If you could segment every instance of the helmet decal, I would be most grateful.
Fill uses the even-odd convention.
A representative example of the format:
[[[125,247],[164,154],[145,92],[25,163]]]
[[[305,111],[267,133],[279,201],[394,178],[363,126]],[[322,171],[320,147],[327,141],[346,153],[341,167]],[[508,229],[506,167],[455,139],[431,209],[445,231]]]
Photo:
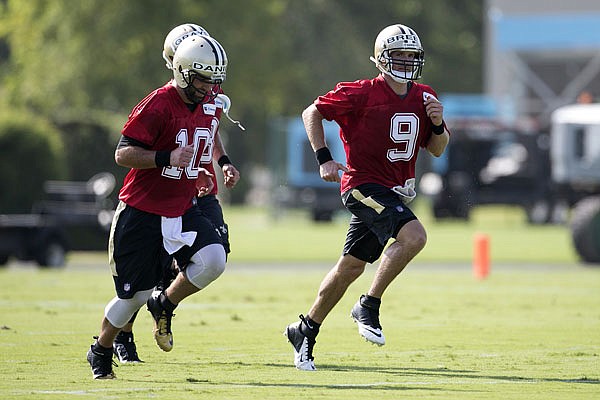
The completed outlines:
[[[190,23],[182,24],[172,29],[167,35],[164,42],[162,55],[168,69],[172,69],[174,65],[172,65],[174,54],[180,44],[187,38],[191,36],[206,36],[210,37],[209,33],[205,29],[198,25]]]

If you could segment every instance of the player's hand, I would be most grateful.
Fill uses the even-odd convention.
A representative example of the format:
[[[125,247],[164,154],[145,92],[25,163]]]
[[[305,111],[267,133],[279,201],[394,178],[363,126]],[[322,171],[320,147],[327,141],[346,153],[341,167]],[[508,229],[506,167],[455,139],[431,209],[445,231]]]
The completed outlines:
[[[214,187],[214,183],[212,179],[213,174],[203,168],[199,168],[199,174],[197,180],[196,186],[198,190],[197,197],[201,197],[206,195],[210,193]]]
[[[331,160],[320,165],[320,175],[322,179],[328,182],[340,182],[341,180],[339,173],[339,171],[348,172],[347,167],[342,164],[335,161],[336,160]]]
[[[230,164],[227,164],[223,165],[222,170],[224,178],[224,183],[226,187],[230,189],[234,187],[236,185],[240,178],[240,174],[238,170],[236,169],[234,165]]]
[[[441,102],[432,96],[427,96],[426,100],[424,100],[425,109],[428,116],[432,120],[433,125],[440,126],[443,122],[443,106]]]
[[[179,147],[172,151],[170,157],[170,165],[176,167],[180,167],[184,168],[189,165],[193,157],[194,153],[194,145],[193,144],[183,147]]]

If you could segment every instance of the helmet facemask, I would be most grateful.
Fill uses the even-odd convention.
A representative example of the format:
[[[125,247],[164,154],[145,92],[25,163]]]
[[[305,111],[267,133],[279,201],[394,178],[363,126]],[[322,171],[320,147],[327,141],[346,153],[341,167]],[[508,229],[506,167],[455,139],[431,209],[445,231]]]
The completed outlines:
[[[421,78],[424,62],[424,52],[419,38],[415,31],[409,27],[401,24],[396,24],[384,28],[378,35],[375,41],[374,52],[374,57],[370,57],[380,71],[387,75],[395,81],[401,83],[417,80]],[[392,58],[391,54],[395,51],[414,53],[414,59],[406,59]]]
[[[180,70],[182,76],[187,85],[183,90],[187,98],[195,104],[200,104],[212,102],[220,92],[221,90],[220,84],[222,83],[222,79],[213,80],[195,71],[188,71],[185,73]],[[206,91],[196,88],[193,83],[195,79],[205,83],[212,84],[210,91]]]
[[[390,76],[394,80],[401,83],[405,83],[409,81],[421,79],[424,62],[424,51],[414,51],[415,55],[414,59],[404,59],[394,58],[390,55],[395,51],[409,51],[407,50],[389,49],[382,52],[376,63],[379,69]]]

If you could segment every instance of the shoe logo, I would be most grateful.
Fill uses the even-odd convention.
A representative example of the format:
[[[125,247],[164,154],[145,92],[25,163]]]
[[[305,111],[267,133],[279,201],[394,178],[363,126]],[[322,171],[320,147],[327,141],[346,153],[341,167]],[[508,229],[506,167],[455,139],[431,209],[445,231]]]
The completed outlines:
[[[381,333],[371,329],[367,328],[364,328],[368,331],[377,337],[382,337],[382,334]]]

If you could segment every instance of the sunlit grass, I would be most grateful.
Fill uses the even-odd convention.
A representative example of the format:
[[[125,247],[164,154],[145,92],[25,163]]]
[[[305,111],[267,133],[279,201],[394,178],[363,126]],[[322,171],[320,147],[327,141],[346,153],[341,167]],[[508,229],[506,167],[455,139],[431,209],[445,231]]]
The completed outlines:
[[[117,381],[94,381],[84,355],[99,327],[105,303],[114,295],[112,280],[103,262],[95,264],[88,259],[87,263],[71,262],[65,270],[47,270],[15,265],[0,271],[3,287],[0,294],[0,396],[5,399],[149,399],[333,399],[483,399],[500,400],[597,399],[600,394],[600,312],[600,269],[568,266],[497,267],[486,281],[474,280],[467,265],[429,266],[425,263],[408,269],[394,282],[384,297],[381,319],[387,339],[386,347],[373,347],[360,339],[348,314],[354,302],[367,288],[374,270],[370,268],[351,287],[323,325],[314,353],[317,373],[298,372],[292,365],[292,349],[281,334],[286,325],[308,310],[328,266],[311,264],[290,266],[284,263],[261,268],[231,262],[225,274],[210,287],[184,301],[177,310],[173,324],[175,347],[171,353],[160,352],[152,340],[150,315],[143,309],[136,322],[135,334],[143,364],[116,367]]]
[[[439,222],[433,219],[425,202],[415,204],[414,210],[428,232],[428,244],[414,262],[471,262],[474,236],[481,233],[489,236],[492,263],[576,263],[578,259],[572,246],[568,228],[563,225],[549,225],[537,226],[528,224],[522,210],[516,207],[492,206],[474,208],[470,221],[451,220]],[[225,220],[229,223],[232,248],[231,260],[243,262],[314,261],[325,261],[332,262],[339,257],[345,238],[349,214],[340,211],[332,223],[315,223],[309,217],[308,212],[299,210],[277,210],[261,208],[224,207]]]

